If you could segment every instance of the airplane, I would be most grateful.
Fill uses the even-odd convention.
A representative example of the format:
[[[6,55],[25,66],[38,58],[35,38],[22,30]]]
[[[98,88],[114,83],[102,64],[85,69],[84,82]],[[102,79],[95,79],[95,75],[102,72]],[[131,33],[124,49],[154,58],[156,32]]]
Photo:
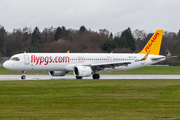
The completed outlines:
[[[65,76],[65,74],[69,72],[73,72],[75,77],[78,79],[82,79],[82,77],[87,77],[92,75],[93,80],[94,79],[100,79],[100,75],[96,72],[101,71],[118,71],[129,70],[138,68],[157,63],[166,59],[168,57],[161,55],[159,55],[163,34],[163,30],[160,29],[155,32],[151,38],[145,46],[141,52],[134,54],[136,53],[68,53],[22,53],[14,55],[8,60],[3,64],[3,67],[10,70],[18,71],[22,71],[23,75],[22,74],[21,79],[26,79],[25,75],[26,71],[49,71],[49,74],[53,76]]]

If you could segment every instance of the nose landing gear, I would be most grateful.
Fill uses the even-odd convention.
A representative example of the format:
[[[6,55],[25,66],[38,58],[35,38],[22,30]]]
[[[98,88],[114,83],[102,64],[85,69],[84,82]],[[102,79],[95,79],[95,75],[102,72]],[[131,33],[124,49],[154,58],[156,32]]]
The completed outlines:
[[[26,79],[25,72],[26,74],[26,71],[22,71],[23,75],[22,74],[21,79]]]

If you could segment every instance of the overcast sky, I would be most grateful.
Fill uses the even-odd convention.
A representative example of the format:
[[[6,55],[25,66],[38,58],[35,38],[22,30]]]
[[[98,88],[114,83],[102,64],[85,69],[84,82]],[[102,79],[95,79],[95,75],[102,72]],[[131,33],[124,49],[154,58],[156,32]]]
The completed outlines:
[[[122,31],[130,27],[133,32],[135,29],[144,30],[148,32],[155,32],[156,29],[163,29],[170,32],[175,32],[177,33],[180,29],[180,0],[0,0],[0,25],[4,26],[7,31],[12,32],[13,29],[22,28],[26,26],[34,29],[36,25],[39,27],[41,32],[45,28],[53,27],[64,26],[68,29],[70,28],[75,29],[79,29],[81,25],[84,25],[87,29],[91,29],[93,31],[99,31],[99,29],[107,29],[114,34],[118,32]]]

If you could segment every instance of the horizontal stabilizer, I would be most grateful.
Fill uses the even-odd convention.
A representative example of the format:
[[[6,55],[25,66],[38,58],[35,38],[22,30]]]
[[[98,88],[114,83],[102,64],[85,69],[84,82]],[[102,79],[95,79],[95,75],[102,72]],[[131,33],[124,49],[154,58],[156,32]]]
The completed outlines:
[[[169,57],[165,57],[168,58],[177,58],[177,56],[167,56]]]
[[[157,58],[151,58],[151,60],[155,61],[163,59],[166,59],[166,57],[159,57]]]
[[[150,59],[154,61],[163,59],[176,58],[178,56],[171,56],[167,57],[163,56],[165,57],[152,58]]]

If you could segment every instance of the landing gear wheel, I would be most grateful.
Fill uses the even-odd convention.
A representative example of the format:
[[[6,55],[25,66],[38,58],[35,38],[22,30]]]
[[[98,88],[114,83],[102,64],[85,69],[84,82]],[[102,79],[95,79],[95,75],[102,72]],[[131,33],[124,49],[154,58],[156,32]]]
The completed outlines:
[[[76,76],[76,79],[82,79],[82,77]]]
[[[22,78],[20,79],[26,79],[26,76],[24,75],[20,77]]]
[[[21,79],[26,79],[25,72],[26,74],[26,71],[22,71],[23,75],[22,74]]]
[[[92,77],[94,78],[92,79],[99,79],[100,77],[100,75],[95,73],[95,75],[94,73]]]

